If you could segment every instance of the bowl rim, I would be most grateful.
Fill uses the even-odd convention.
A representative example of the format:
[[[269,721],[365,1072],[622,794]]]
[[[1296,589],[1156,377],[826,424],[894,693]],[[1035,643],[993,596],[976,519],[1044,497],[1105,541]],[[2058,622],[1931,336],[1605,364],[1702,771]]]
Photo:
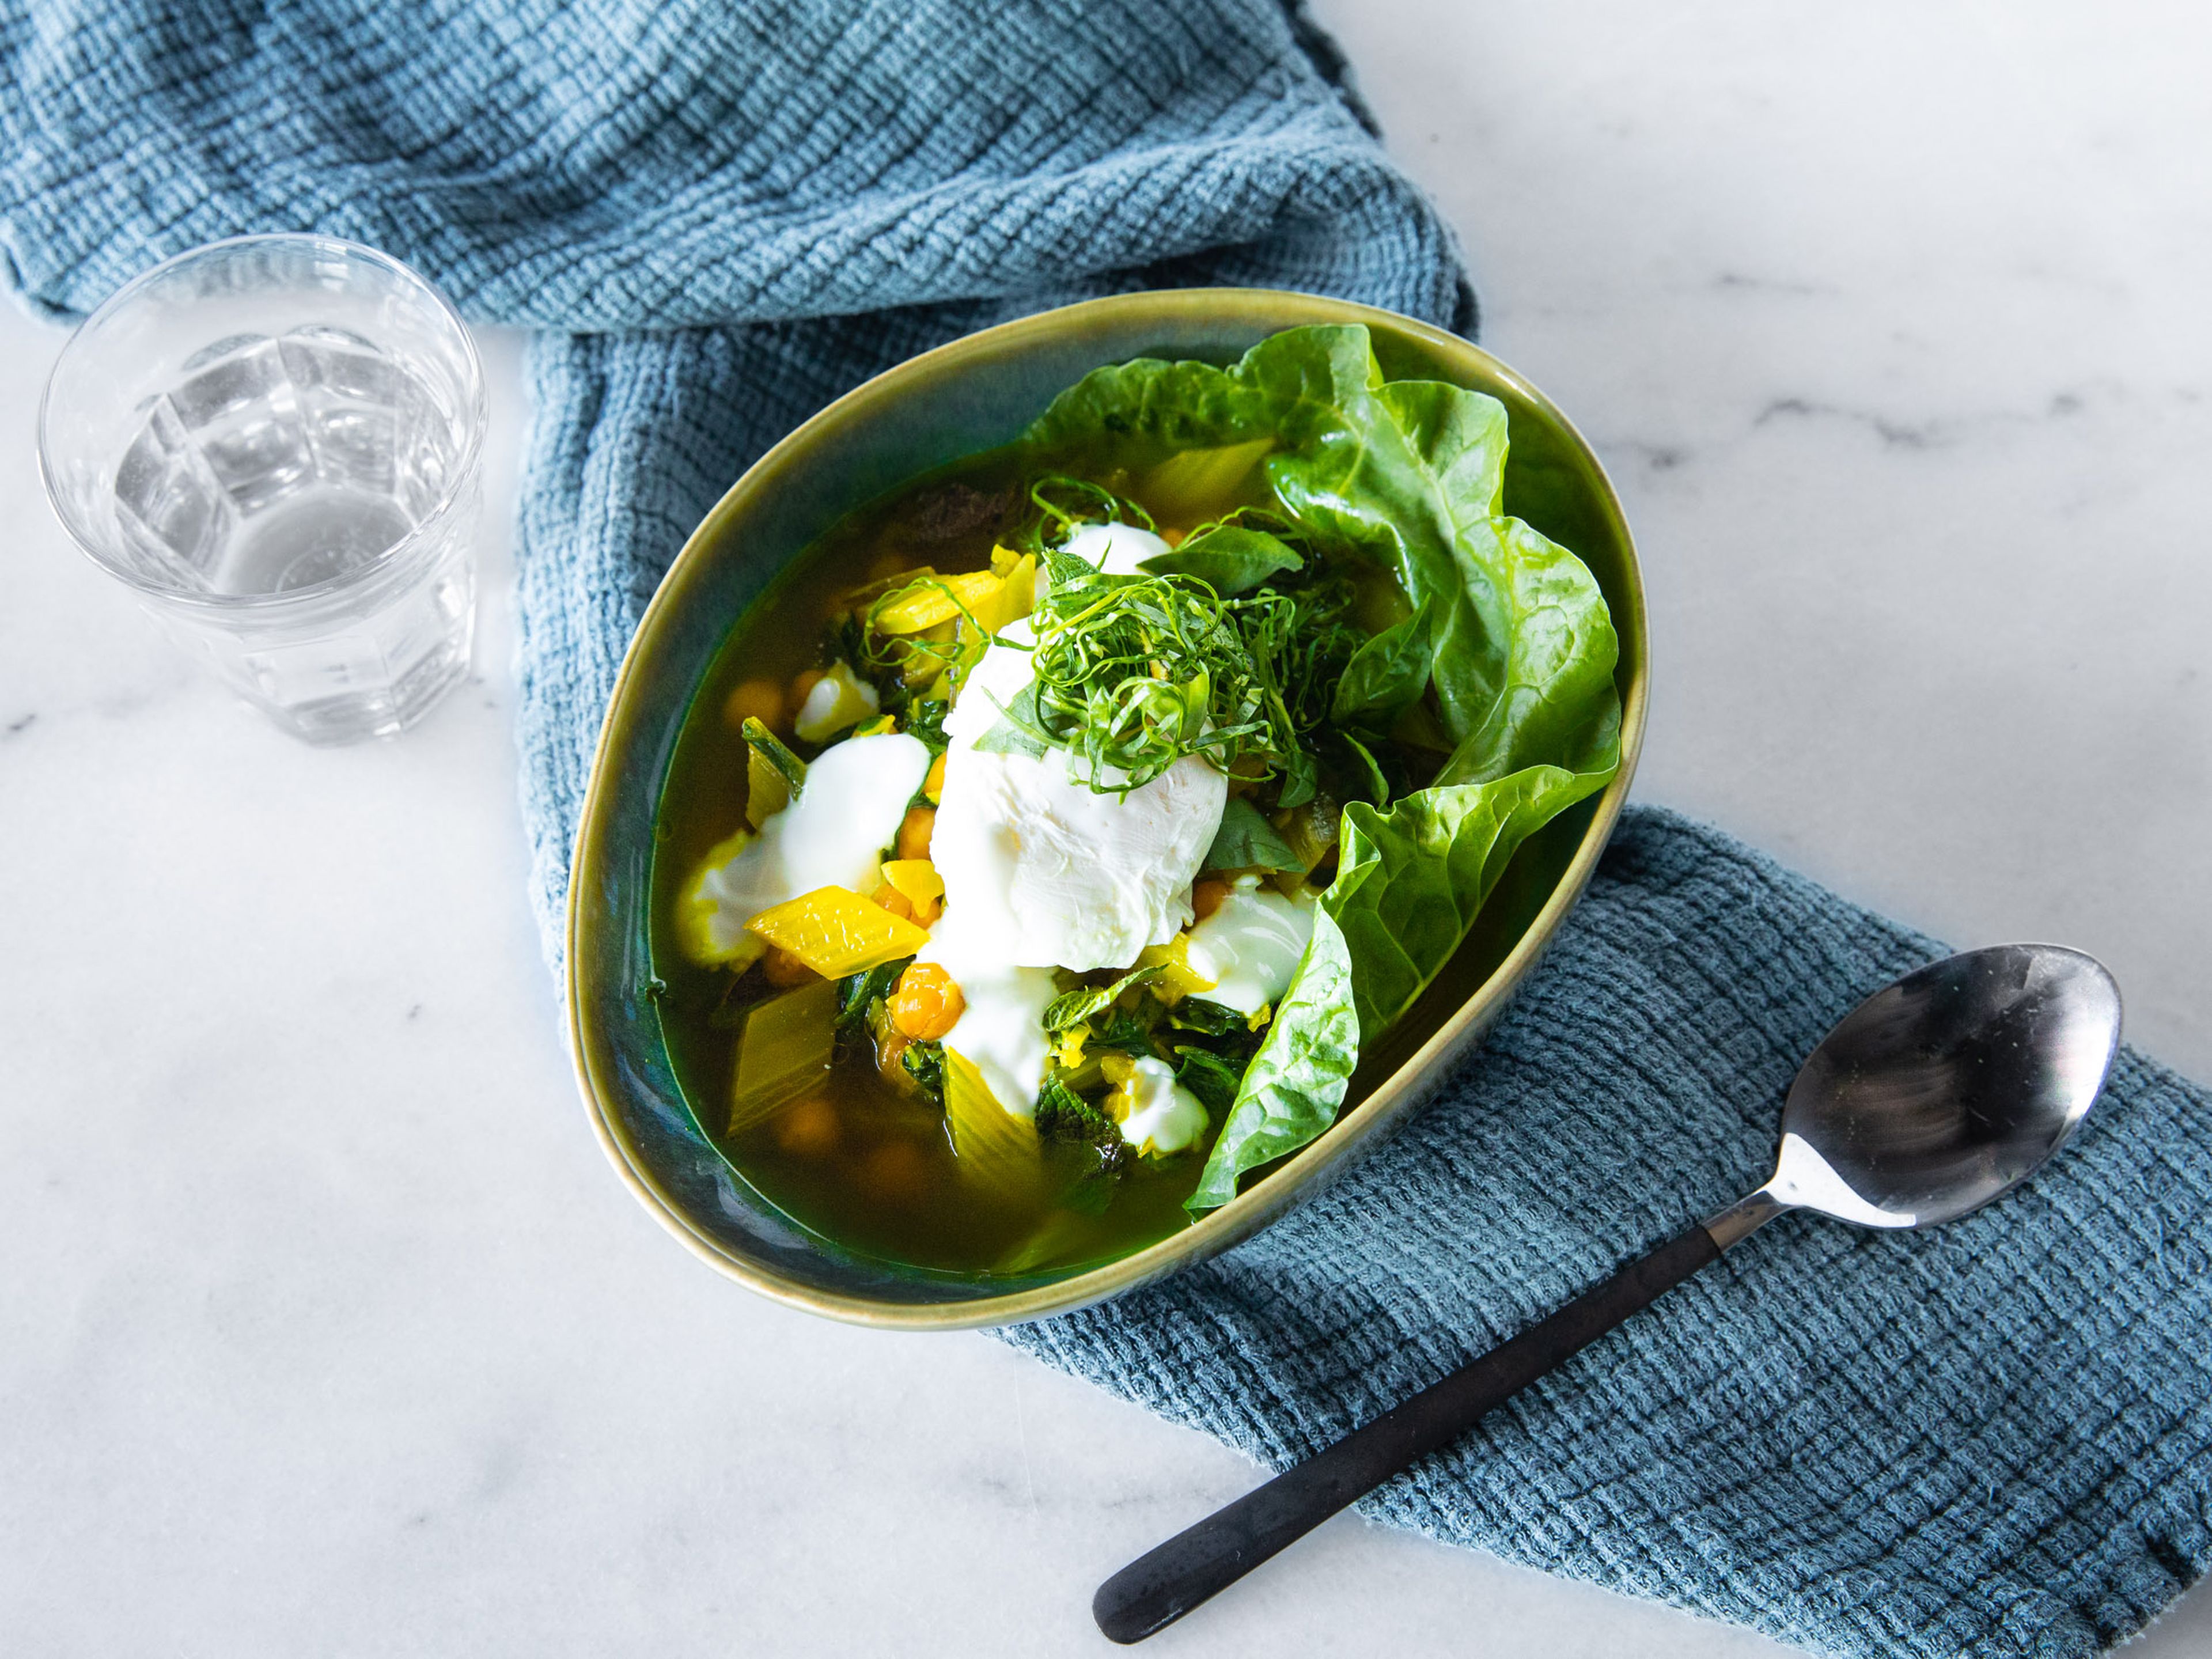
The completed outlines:
[[[1642,747],[1648,698],[1649,651],[1641,560],[1611,479],[1580,430],[1528,379],[1478,345],[1437,326],[1381,307],[1292,290],[1248,288],[1148,289],[1079,301],[973,331],[891,367],[837,398],[779,441],[739,476],[687,538],[655,591],[623,653],[596,741],[569,865],[564,927],[564,1015],[576,1077],[598,1142],[632,1195],[680,1243],[715,1271],[783,1305],[872,1328],[946,1330],[1019,1323],[1073,1310],[1122,1293],[1243,1241],[1342,1168],[1362,1142],[1395,1120],[1406,1095],[1419,1091],[1440,1064],[1487,1025],[1538,959],[1589,883],[1627,798]],[[578,873],[598,865],[609,749],[625,736],[633,719],[625,692],[724,525],[759,480],[829,432],[868,418],[890,399],[908,395],[912,383],[1092,321],[1116,323],[1182,314],[1200,298],[1210,309],[1274,331],[1312,323],[1364,323],[1416,337],[1443,353],[1467,358],[1537,410],[1586,465],[1601,508],[1618,526],[1626,558],[1627,616],[1613,617],[1617,634],[1637,647],[1622,705],[1620,770],[1604,790],[1566,867],[1535,916],[1492,973],[1391,1073],[1293,1158],[1304,1178],[1291,1183],[1265,1179],[1182,1231],[1131,1254],[1048,1285],[945,1303],[897,1303],[805,1285],[726,1250],[687,1220],[605,1103],[617,1080],[601,1036],[586,1023],[579,963],[587,883]]]

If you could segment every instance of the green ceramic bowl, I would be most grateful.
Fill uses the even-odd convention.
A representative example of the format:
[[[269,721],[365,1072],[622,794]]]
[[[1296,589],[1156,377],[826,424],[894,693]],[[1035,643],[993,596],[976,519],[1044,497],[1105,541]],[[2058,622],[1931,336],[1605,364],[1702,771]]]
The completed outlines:
[[[1601,467],[1565,417],[1514,371],[1459,337],[1391,313],[1304,295],[1267,290],[1198,289],[1142,293],[1091,301],[993,328],[915,358],[842,397],[776,446],[731,488],[682,549],[641,622],[622,667],[599,746],[572,868],[568,943],[571,1039],[585,1097],[605,1150],[635,1195],[683,1243],[727,1276],[788,1304],[856,1322],[910,1328],[978,1326],[1040,1318],[1124,1291],[1239,1243],[1374,1146],[1474,1044],[1540,956],[1587,882],[1627,793],[1645,722],[1646,629],[1640,578],[1629,532]],[[1231,362],[1267,335],[1301,324],[1365,323],[1386,375],[1445,380],[1499,398],[1510,412],[1506,508],[1580,554],[1601,583],[1620,635],[1623,764],[1613,784],[1524,843],[1466,944],[1423,1000],[1362,1065],[1339,1121],[1316,1142],[1185,1231],[1105,1266],[1015,1281],[908,1268],[856,1255],[796,1224],[750,1188],[697,1129],[671,1067],[654,998],[648,929],[656,816],[672,751],[696,691],[733,623],[776,571],[850,508],[929,469],[1011,441],[1062,390],[1097,367],[1146,356]]]

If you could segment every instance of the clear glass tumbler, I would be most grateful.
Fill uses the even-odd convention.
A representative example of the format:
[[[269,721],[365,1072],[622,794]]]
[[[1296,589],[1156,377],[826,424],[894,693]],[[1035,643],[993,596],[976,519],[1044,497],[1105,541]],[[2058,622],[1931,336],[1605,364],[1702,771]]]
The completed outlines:
[[[398,732],[416,720],[467,673],[473,616],[475,543],[486,408],[481,362],[463,322],[440,294],[407,266],[368,247],[324,236],[286,234],[225,240],[179,255],[135,279],[102,304],[64,349],[48,383],[40,414],[40,464],[52,504],[74,539],[103,568],[131,586],[172,636],[279,725],[311,742],[333,744]]]

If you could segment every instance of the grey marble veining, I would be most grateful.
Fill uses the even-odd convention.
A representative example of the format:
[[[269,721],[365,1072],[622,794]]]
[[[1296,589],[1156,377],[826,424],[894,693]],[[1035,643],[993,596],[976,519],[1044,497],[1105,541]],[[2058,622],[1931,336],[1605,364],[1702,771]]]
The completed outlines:
[[[1097,1577],[1251,1481],[1240,1459],[973,1337],[886,1337],[786,1313],[714,1279],[659,1233],[607,1170],[580,1115],[526,908],[513,772],[510,568],[503,527],[490,535],[477,678],[425,727],[388,747],[316,752],[270,731],[178,659],[64,541],[40,501],[29,434],[56,332],[1,317],[0,895],[0,1650],[14,1656],[1101,1653],[1085,1608]],[[2183,7],[1571,3],[1528,8],[1325,4],[1394,143],[1462,228],[1488,305],[1486,342],[1559,400],[1613,469],[1647,559],[1656,690],[1641,794],[1709,817],[1856,896],[1959,942],[2053,936],[2104,955],[2128,991],[2131,1036],[2199,1076],[2212,1075],[2212,896],[2203,848],[2212,695],[2198,653],[2212,592],[2205,457],[2212,449],[2212,202],[2199,184],[2212,123],[2200,93],[2212,26]],[[1342,1520],[1155,1645],[1160,1652],[1753,1656],[1782,1651],[1757,1638]],[[494,340],[493,501],[512,501],[521,419],[515,341]],[[2212,1602],[2198,1593],[2133,1650],[2155,1659],[2212,1653]]]

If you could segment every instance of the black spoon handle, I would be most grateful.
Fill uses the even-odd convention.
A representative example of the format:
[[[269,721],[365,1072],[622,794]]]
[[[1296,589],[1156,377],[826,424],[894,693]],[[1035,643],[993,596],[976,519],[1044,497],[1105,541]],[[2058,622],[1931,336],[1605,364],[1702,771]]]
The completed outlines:
[[[1557,1312],[1141,1557],[1103,1583],[1093,1598],[1093,1613],[1103,1633],[1119,1644],[1135,1643],[1178,1619],[1393,1475],[1456,1438],[1498,1405],[1717,1258],[1722,1248],[1703,1224],[1663,1244]]]

